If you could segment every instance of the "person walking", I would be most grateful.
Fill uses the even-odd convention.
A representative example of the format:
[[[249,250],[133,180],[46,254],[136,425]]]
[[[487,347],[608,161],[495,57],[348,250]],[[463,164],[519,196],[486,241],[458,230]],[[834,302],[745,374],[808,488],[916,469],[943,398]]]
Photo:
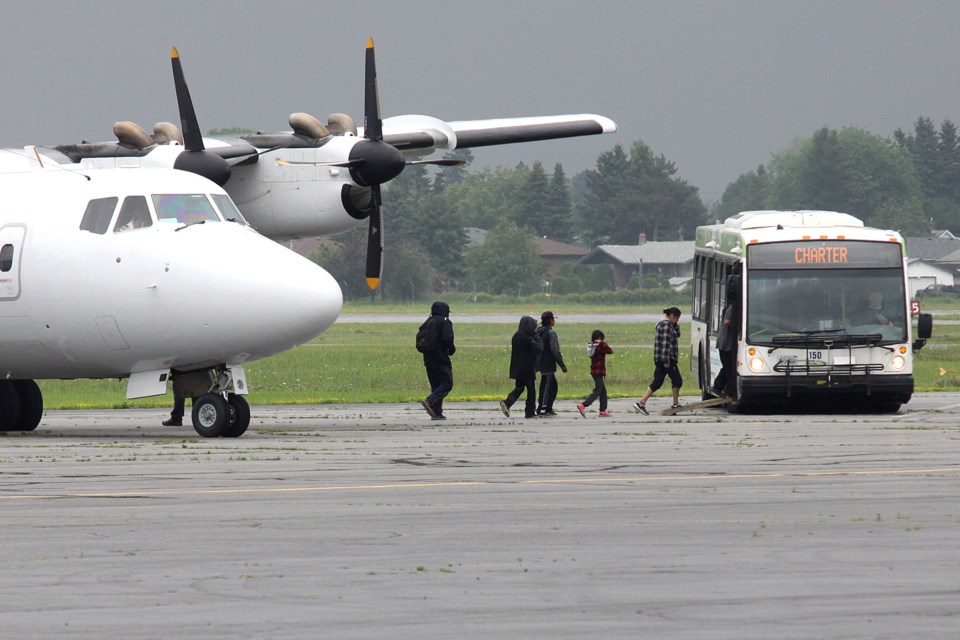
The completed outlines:
[[[681,313],[680,309],[676,307],[670,307],[662,310],[666,317],[656,325],[654,347],[654,357],[655,369],[653,381],[641,399],[633,405],[638,412],[644,415],[649,415],[646,404],[651,395],[662,386],[665,378],[669,376],[671,381],[673,398],[672,408],[679,408],[679,391],[682,385],[682,378],[678,366],[680,329],[678,324]]]
[[[590,374],[594,381],[594,388],[590,395],[582,402],[577,404],[577,409],[582,417],[586,417],[586,408],[599,398],[599,417],[608,417],[612,415],[608,410],[608,398],[605,383],[606,370],[605,363],[606,355],[614,353],[612,349],[605,341],[605,334],[600,330],[593,330],[591,337],[591,342],[588,346],[588,353],[591,358],[591,365]]]
[[[554,328],[556,317],[552,311],[545,311],[541,316],[541,325],[537,330],[537,334],[540,338],[543,345],[543,350],[540,356],[538,368],[541,375],[539,390],[539,400],[537,410],[538,415],[550,417],[556,416],[553,406],[558,394],[558,385],[556,377],[557,366],[566,374],[567,369],[562,356],[557,333]]]
[[[505,416],[510,417],[510,407],[516,402],[520,395],[526,391],[525,409],[525,418],[533,418],[537,417],[536,409],[535,380],[538,360],[543,348],[543,344],[536,331],[537,327],[535,318],[528,316],[523,316],[520,320],[517,332],[512,337],[512,347],[509,374],[510,378],[515,380],[515,387],[499,405]]]
[[[421,326],[417,335],[417,348],[423,355],[423,361],[431,389],[430,395],[420,403],[433,420],[445,420],[447,416],[443,415],[443,400],[453,388],[452,362],[450,358],[456,351],[453,326],[449,318],[450,312],[448,303],[439,301],[433,303],[430,316]]]

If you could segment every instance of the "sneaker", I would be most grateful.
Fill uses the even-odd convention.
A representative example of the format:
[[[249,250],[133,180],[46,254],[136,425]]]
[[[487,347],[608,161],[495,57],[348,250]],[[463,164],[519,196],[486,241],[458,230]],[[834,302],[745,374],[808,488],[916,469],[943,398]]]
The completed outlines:
[[[437,414],[433,416],[430,418],[433,420],[445,420],[448,418],[447,417],[441,414]]]
[[[541,417],[535,414],[531,414],[529,415],[525,415],[525,418],[528,419],[536,419]]]
[[[612,413],[608,411],[600,411],[599,413],[599,417],[612,417]]]
[[[555,417],[558,415],[555,411],[551,410],[546,410],[541,413],[542,418],[543,417]]]
[[[681,408],[681,404],[677,403],[678,404],[672,404],[670,408],[673,409],[677,409]]]
[[[649,415],[644,403],[639,402],[635,402],[633,405],[634,409],[639,413],[643,415]]]
[[[505,401],[500,401],[499,405],[501,410],[506,417],[510,417],[510,413],[509,410]]]
[[[425,410],[432,419],[437,415],[434,411],[430,404],[426,400],[422,400],[420,403]]]
[[[173,427],[178,427],[182,426],[182,419],[176,418],[171,418],[162,422],[162,426]]]
[[[576,406],[578,410],[582,417],[586,418],[586,408],[584,404],[579,402]]]

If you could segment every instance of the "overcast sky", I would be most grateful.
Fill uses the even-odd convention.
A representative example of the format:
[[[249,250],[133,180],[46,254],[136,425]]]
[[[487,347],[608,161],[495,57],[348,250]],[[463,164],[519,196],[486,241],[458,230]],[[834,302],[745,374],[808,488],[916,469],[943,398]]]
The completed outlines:
[[[679,175],[699,188],[706,201],[718,200],[727,184],[819,127],[858,126],[888,137],[896,128],[911,129],[918,115],[960,123],[960,4],[957,0],[865,1],[628,1],[486,0],[479,2],[408,0],[392,2],[303,0],[78,1],[62,2],[0,0],[0,50],[3,59],[0,146],[111,140],[113,122],[133,119],[149,130],[158,119],[179,122],[169,63],[170,46],[178,46],[202,128],[240,126],[271,131],[288,130],[287,114],[305,110],[325,120],[328,113],[343,110],[362,122],[363,53],[367,36],[375,37],[383,116],[420,113],[450,120],[588,112],[612,117],[621,129],[613,135],[476,150],[478,163],[510,166],[539,159],[549,168],[561,161],[569,176],[594,165],[599,153],[640,139],[678,165]]]

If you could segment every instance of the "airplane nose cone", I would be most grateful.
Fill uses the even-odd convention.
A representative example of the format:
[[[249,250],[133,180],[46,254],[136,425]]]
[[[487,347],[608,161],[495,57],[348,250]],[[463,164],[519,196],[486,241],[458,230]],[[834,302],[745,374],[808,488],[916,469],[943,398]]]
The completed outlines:
[[[263,269],[259,279],[259,294],[250,300],[251,306],[250,313],[259,323],[272,324],[271,339],[277,352],[289,349],[309,341],[329,328],[336,320],[341,312],[343,300],[340,286],[329,273],[311,261],[278,244],[268,241],[272,246],[260,256],[259,262]]]
[[[181,291],[189,291],[177,303],[176,326],[189,326],[190,330],[180,332],[178,339],[182,352],[196,355],[195,360],[188,356],[177,363],[183,368],[199,367],[210,362],[242,363],[278,354],[308,342],[331,326],[341,313],[343,298],[339,285],[329,273],[311,261],[247,228],[229,222],[189,227],[175,233],[185,257],[184,262],[194,265],[187,275],[184,269],[173,269],[171,273],[179,274]]]

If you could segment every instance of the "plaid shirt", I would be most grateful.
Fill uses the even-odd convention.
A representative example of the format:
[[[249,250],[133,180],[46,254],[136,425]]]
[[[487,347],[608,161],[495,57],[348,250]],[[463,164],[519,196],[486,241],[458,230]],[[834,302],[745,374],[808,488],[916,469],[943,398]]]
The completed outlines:
[[[654,359],[655,363],[668,362],[678,362],[678,339],[680,335],[680,329],[679,325],[674,325],[668,319],[663,319],[656,326],[656,332],[654,344]]]
[[[605,355],[614,353],[612,349],[605,341],[602,341],[597,344],[593,356],[591,356],[591,375],[606,375],[605,360]]]

